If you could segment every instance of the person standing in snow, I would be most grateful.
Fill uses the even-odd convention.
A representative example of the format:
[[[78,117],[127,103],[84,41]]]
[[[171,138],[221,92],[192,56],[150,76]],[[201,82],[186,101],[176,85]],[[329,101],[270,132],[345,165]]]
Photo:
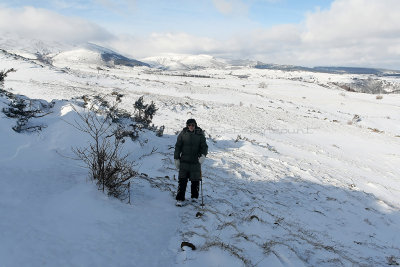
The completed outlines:
[[[197,126],[195,119],[188,119],[186,123],[186,127],[181,131],[177,138],[174,155],[175,166],[179,170],[178,179],[178,189],[176,197],[177,202],[177,206],[181,206],[185,199],[185,195],[188,179],[191,181],[191,195],[192,201],[196,201],[199,195],[199,185],[202,178],[201,173],[201,164],[203,163],[208,152],[208,148],[203,130]]]

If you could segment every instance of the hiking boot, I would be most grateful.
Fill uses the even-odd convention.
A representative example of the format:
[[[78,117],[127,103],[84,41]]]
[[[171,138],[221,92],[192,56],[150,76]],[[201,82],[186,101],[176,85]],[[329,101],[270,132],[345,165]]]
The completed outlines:
[[[175,205],[179,207],[182,207],[184,203],[182,202],[184,201],[180,201],[178,200]]]

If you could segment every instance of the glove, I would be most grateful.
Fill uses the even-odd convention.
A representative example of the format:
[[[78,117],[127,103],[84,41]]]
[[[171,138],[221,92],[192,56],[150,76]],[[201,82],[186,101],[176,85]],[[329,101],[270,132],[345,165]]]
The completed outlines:
[[[199,162],[201,165],[205,160],[205,155],[201,155],[201,158],[200,156],[198,160]]]
[[[177,169],[179,170],[180,166],[180,160],[179,159],[175,159],[174,162]]]

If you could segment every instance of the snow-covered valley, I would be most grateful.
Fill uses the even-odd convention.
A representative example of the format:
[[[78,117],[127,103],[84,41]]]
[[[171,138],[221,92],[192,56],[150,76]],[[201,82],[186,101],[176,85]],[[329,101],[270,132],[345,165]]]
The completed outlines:
[[[400,77],[378,77],[371,75],[339,74],[258,69],[248,66],[232,66],[201,55],[202,68],[171,68],[167,70],[147,67],[109,66],[98,54],[82,49],[73,54],[51,55],[52,65],[0,50],[0,70],[16,69],[6,77],[1,89],[30,98],[54,103],[52,113],[37,120],[47,126],[40,131],[31,133],[17,133],[11,129],[16,122],[0,113],[0,241],[0,266],[383,266],[400,265],[400,94],[375,95],[346,91],[337,84],[348,84],[355,79],[375,79],[396,85],[400,84]],[[87,177],[87,171],[72,159],[71,147],[85,144],[88,138],[68,124],[77,118],[70,104],[85,95],[110,96],[114,91],[123,95],[120,107],[133,113],[133,104],[142,94],[147,102],[154,101],[158,109],[152,123],[165,126],[163,137],[144,131],[137,141],[126,140],[125,146],[140,175],[131,180],[131,205],[105,195]],[[173,162],[173,148],[178,132],[183,128],[186,120],[193,117],[206,130],[209,153],[203,167],[204,208],[193,202],[181,208],[175,207],[174,195],[177,188],[177,174]],[[182,65],[173,60],[151,58],[153,63],[172,62],[173,66],[192,64],[196,57],[186,58]],[[2,93],[0,109],[7,107],[9,99]],[[195,244],[196,250],[180,246],[183,241]]]

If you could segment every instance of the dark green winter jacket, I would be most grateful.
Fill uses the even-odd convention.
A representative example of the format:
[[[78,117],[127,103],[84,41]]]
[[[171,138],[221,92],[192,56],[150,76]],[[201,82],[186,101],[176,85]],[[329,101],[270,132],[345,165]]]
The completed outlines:
[[[181,168],[184,167],[184,168],[189,166],[191,171],[200,171],[200,164],[198,158],[202,155],[206,156],[208,152],[208,148],[203,130],[197,126],[193,132],[189,131],[188,127],[185,127],[178,136],[177,141],[175,147],[174,159],[180,159],[181,164]]]

